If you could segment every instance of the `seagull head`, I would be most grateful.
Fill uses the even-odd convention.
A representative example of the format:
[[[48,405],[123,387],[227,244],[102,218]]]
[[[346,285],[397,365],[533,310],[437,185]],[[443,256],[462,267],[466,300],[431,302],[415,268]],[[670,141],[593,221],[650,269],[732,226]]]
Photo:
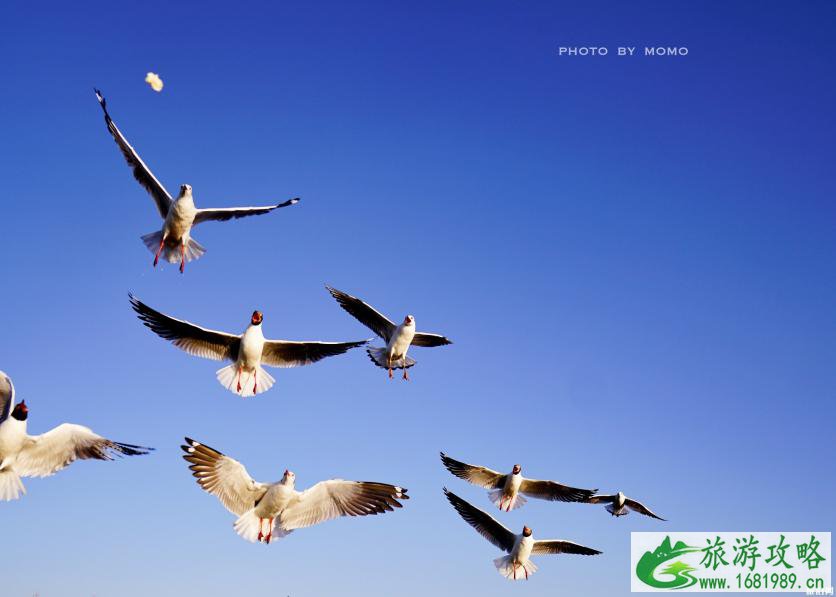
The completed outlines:
[[[530,537],[532,534],[532,529],[526,526],[523,527],[522,535],[525,537]]]
[[[25,401],[22,401],[15,406],[12,412],[12,417],[17,420],[21,421],[25,421],[28,416],[28,408],[25,403]]]
[[[192,189],[191,185],[187,184],[182,184],[180,187],[180,191],[181,195],[191,195],[192,191]]]
[[[251,324],[256,326],[261,324],[263,320],[263,314],[259,311],[257,310],[253,312],[251,319]]]
[[[404,319],[403,324],[407,326],[413,326],[415,322],[415,318],[411,315],[407,315]]]
[[[521,466],[520,464],[516,464],[513,466],[512,473],[512,474],[516,475],[521,473]]]
[[[295,474],[287,469],[284,472],[283,477],[282,479],[283,483],[288,483],[292,485],[295,481]]]

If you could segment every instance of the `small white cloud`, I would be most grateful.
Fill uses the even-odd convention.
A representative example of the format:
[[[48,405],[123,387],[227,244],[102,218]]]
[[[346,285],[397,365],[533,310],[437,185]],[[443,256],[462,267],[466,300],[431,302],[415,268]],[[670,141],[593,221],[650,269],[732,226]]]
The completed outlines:
[[[146,77],[145,82],[149,84],[154,91],[159,92],[163,89],[163,82],[160,77],[156,74],[152,72],[148,72]]]

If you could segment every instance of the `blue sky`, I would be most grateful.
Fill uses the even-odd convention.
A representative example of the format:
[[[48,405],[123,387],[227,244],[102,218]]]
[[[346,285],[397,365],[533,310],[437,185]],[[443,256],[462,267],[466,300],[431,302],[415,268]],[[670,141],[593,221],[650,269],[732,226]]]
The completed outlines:
[[[40,433],[63,421],[80,422],[113,439],[157,447],[151,456],[111,463],[79,462],[51,479],[27,479],[28,496],[0,506],[5,595],[217,595],[261,591],[279,595],[565,594],[611,595],[628,593],[630,531],[833,530],[836,315],[834,172],[834,3],[802,2],[427,3],[398,8],[389,3],[105,3],[12,3],[5,8],[0,42],[5,60],[0,115],[4,184],[0,363],[30,407],[29,432]],[[213,377],[218,364],[186,356],[141,327],[128,306],[127,291],[165,312],[217,329],[240,332],[255,307],[264,311],[267,337],[353,341],[368,331],[341,310],[322,287],[326,283],[366,299],[394,318],[415,314],[419,329],[447,334],[455,345],[414,350],[413,382],[390,381],[359,350],[299,370],[271,370],[278,382],[269,392],[245,401],[223,390]],[[255,478],[274,481],[290,466],[301,488],[331,476],[406,485],[413,497],[402,511],[368,519],[343,519],[296,533],[268,547],[246,544],[231,531],[233,517],[193,482],[177,448],[186,434],[241,459]],[[441,495],[443,485],[487,510],[485,492],[449,476],[438,460],[438,451],[503,470],[520,461],[528,475],[635,495],[671,521],[666,524],[632,515],[616,521],[596,506],[534,502],[499,519],[516,531],[527,523],[538,536],[570,539],[603,550],[599,558],[541,557],[540,572],[522,587],[503,581],[490,563],[500,553],[460,520]],[[264,217],[195,229],[207,253],[181,276],[173,265],[155,269],[139,237],[160,226],[152,201],[135,182],[105,127],[91,87],[102,88],[116,122],[169,191],[189,182],[199,206],[225,206],[303,197],[301,205]],[[687,45],[686,58],[616,57],[618,45]],[[608,57],[559,58],[559,45],[607,45]],[[166,88],[157,95],[142,82],[147,71],[160,72]]]

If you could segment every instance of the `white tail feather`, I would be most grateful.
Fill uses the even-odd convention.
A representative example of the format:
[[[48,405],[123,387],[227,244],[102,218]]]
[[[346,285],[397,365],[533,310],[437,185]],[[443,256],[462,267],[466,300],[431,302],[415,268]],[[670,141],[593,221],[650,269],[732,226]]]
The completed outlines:
[[[616,506],[613,504],[609,504],[605,506],[605,509],[613,515],[617,517],[626,515],[630,512],[628,509],[623,507],[620,509],[616,509]]]
[[[388,369],[387,348],[383,347],[381,348],[367,348],[367,352],[372,361],[381,368]],[[405,369],[413,366],[417,363],[412,357],[405,356],[400,359],[392,360],[392,369]]]
[[[230,391],[242,397],[247,397],[262,393],[270,389],[274,385],[275,380],[266,370],[259,366],[252,372],[241,371],[240,378],[237,365],[234,363],[226,367],[221,368],[215,373],[219,383]],[[239,392],[238,387],[239,382],[241,388]],[[255,386],[255,393],[253,390]]]
[[[20,495],[26,493],[25,487],[16,472],[10,467],[0,471],[0,500],[9,501],[19,499]]]
[[[518,493],[515,497],[509,500],[509,499],[504,498],[504,489],[498,489],[489,492],[489,499],[495,506],[500,507],[504,511],[510,511],[521,507],[527,502],[526,498]]]
[[[537,566],[528,559],[524,564],[518,564],[514,566],[512,556],[503,556],[493,560],[495,566],[500,574],[509,580],[522,580],[526,579],[537,571]]]
[[[160,256],[169,263],[179,263],[181,260],[181,250],[179,244],[171,245],[167,242],[163,247]],[[186,246],[185,256],[187,262],[198,259],[206,252],[205,248],[195,240],[190,238]],[[159,249],[162,238],[162,231],[157,231],[142,236],[141,238],[146,247],[155,255]]]
[[[272,532],[271,541],[285,537],[293,531],[288,531],[276,526],[276,520],[274,519],[271,526],[268,519],[260,519],[255,513],[255,509],[251,509],[238,518],[234,523],[233,527],[236,533],[244,539],[250,542],[264,542],[264,538]],[[259,540],[259,533],[263,535]]]

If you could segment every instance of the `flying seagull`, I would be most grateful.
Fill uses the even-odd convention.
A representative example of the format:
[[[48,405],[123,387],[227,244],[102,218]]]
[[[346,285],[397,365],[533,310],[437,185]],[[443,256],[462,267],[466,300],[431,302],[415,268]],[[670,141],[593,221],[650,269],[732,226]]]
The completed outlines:
[[[538,569],[529,559],[531,555],[562,554],[599,555],[600,551],[565,540],[534,540],[531,528],[524,526],[520,535],[515,534],[488,514],[444,488],[445,495],[461,517],[491,543],[510,555],[494,559],[494,564],[500,574],[510,580],[526,579]]]
[[[386,347],[378,348],[367,348],[368,355],[377,366],[388,370],[389,378],[393,378],[393,369],[403,369],[403,380],[409,380],[407,369],[417,362],[406,354],[410,346],[434,347],[451,344],[450,340],[439,334],[416,332],[415,319],[412,315],[406,315],[402,323],[396,326],[391,320],[360,299],[326,285],[327,289],[343,308],[387,343]]]
[[[238,516],[233,528],[238,535],[250,542],[261,542],[269,544],[274,534],[280,538],[299,528],[307,527],[342,516],[361,516],[381,514],[403,506],[398,500],[409,499],[407,489],[383,483],[350,481],[335,479],[320,482],[301,492],[295,489],[295,473],[285,470],[281,480],[275,483],[264,483],[253,480],[242,463],[186,436],[182,449],[185,453],[183,458],[191,464],[190,468],[202,489],[218,498],[227,510]]]
[[[243,397],[252,396],[266,391],[274,385],[275,379],[263,369],[262,365],[284,368],[308,365],[327,357],[341,354],[352,348],[365,345],[369,340],[350,342],[305,342],[265,339],[262,330],[263,314],[259,311],[253,311],[249,325],[240,336],[204,328],[184,320],[176,319],[151,308],[132,295],[128,295],[131,305],[144,325],[162,338],[171,341],[175,346],[192,355],[215,360],[232,360],[232,364],[218,370],[216,374],[218,381],[229,390]]]
[[[0,370],[0,500],[9,501],[17,499],[27,492],[19,477],[44,477],[52,475],[78,459],[112,460],[117,454],[130,456],[147,454],[152,449],[134,445],[115,442],[98,435],[88,428],[80,425],[64,423],[41,435],[31,436],[27,434],[27,422],[29,410],[24,400],[15,405],[15,390],[11,379]]]
[[[504,506],[506,512],[521,507],[527,500],[521,494],[534,498],[552,501],[573,502],[585,502],[598,490],[578,489],[554,481],[527,479],[521,473],[521,465],[515,463],[510,474],[503,473],[484,467],[458,461],[441,452],[440,456],[445,467],[454,475],[471,483],[490,490],[489,499],[502,510]]]
[[[208,221],[225,221],[249,216],[265,214],[275,209],[286,207],[298,203],[300,199],[296,198],[274,205],[256,207],[216,208],[197,209],[194,204],[191,185],[181,184],[179,196],[175,200],[152,173],[123,135],[111,118],[106,107],[106,100],[98,89],[94,89],[97,98],[104,112],[104,116],[108,129],[122,152],[136,179],[152,197],[159,213],[164,222],[161,230],[147,234],[141,237],[147,248],[155,255],[153,263],[155,267],[161,255],[170,263],[180,262],[180,272],[184,272],[185,262],[201,257],[205,251],[204,247],[191,237],[192,226]]]
[[[626,497],[620,490],[617,494],[607,495],[594,495],[588,498],[586,502],[592,504],[606,504],[605,509],[616,517],[628,515],[631,510],[640,514],[660,520],[666,521],[641,503],[635,500]]]

